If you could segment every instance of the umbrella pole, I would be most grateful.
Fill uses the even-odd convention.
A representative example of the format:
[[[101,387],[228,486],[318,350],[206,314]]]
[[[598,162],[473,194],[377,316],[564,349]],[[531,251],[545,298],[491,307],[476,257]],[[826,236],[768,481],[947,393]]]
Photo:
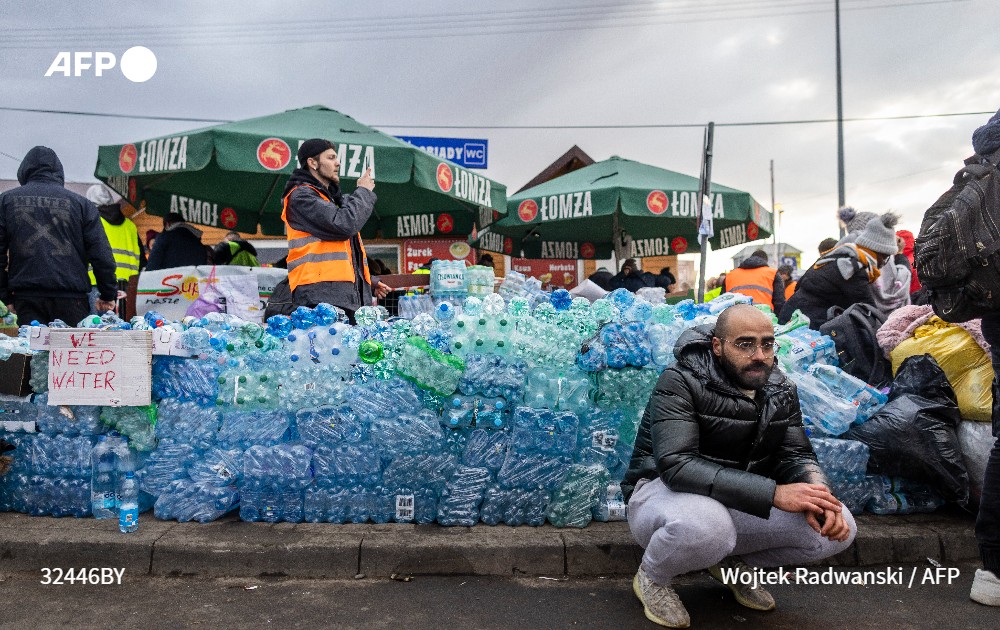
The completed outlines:
[[[699,193],[699,201],[703,200],[709,195],[711,178],[711,167],[713,151],[714,122],[709,122],[706,127]],[[701,224],[704,219],[705,205],[702,201],[699,205],[700,210],[698,223],[700,248],[700,265],[698,287],[695,300],[699,303],[704,302],[705,286],[706,281],[707,253],[709,235],[701,233]]]

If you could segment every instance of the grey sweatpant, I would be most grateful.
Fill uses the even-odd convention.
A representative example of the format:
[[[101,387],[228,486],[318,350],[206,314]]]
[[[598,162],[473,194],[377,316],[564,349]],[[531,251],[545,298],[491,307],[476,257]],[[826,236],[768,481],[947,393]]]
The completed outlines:
[[[811,563],[836,554],[848,548],[853,541],[857,530],[854,519],[845,506],[843,514],[851,530],[850,538],[843,542],[832,541],[813,531],[802,514],[785,512],[772,507],[769,519],[764,519],[723,506],[720,502],[702,495],[672,491],[659,479],[639,483],[628,503],[628,521],[633,537],[645,550],[640,566],[655,583],[668,585],[676,575],[708,568],[731,555],[739,555],[749,566],[770,567]]]

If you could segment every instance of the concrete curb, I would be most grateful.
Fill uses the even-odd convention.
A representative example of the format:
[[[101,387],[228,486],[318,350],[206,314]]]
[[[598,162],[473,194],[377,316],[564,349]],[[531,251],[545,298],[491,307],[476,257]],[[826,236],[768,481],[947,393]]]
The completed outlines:
[[[233,516],[208,524],[165,522],[145,517],[137,534],[119,534],[115,522],[86,519],[35,517],[13,513],[0,513],[0,572],[35,572],[44,567],[124,567],[127,573],[168,576],[231,577],[283,576],[309,578],[350,578],[360,573],[370,577],[387,577],[393,574],[436,575],[484,575],[613,576],[634,574],[643,550],[632,540],[627,523],[593,523],[585,529],[486,526],[445,528],[434,525],[362,525],[242,523]],[[859,534],[853,547],[824,563],[836,566],[872,566],[924,562],[928,557],[947,564],[978,559],[971,517],[934,515],[858,516]]]

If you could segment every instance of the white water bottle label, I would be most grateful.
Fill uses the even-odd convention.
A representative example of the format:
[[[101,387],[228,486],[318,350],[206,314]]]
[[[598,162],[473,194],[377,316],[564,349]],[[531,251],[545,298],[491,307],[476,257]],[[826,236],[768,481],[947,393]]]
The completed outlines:
[[[396,501],[395,518],[398,522],[413,520],[415,513],[414,507],[415,499],[414,494],[410,494],[406,495],[396,495]]]

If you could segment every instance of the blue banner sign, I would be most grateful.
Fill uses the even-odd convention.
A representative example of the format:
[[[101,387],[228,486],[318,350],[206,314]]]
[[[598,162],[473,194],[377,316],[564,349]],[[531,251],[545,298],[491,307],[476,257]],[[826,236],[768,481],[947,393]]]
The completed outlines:
[[[479,169],[486,169],[488,162],[487,158],[488,146],[488,140],[482,139],[445,138],[427,137],[397,136],[402,140],[414,145],[439,157],[453,162],[466,168]]]

